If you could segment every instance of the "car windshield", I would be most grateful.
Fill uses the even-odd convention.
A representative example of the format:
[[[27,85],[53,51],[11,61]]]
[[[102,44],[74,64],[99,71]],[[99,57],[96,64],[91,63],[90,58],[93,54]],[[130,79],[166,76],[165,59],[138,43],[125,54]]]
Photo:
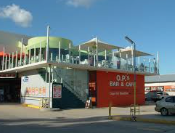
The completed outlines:
[[[162,95],[163,95],[163,92],[157,92],[157,94]]]

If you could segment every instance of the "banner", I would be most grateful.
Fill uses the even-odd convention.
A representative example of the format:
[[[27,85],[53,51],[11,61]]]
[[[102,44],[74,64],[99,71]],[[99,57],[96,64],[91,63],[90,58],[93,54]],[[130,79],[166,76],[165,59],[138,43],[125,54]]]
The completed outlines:
[[[58,84],[53,84],[53,98],[62,98],[62,85]]]

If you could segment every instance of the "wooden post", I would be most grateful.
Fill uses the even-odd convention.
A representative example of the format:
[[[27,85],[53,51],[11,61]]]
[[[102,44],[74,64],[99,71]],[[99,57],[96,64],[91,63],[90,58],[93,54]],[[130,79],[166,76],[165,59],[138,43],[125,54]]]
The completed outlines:
[[[109,119],[112,119],[111,111],[112,105],[111,101],[109,104]]]

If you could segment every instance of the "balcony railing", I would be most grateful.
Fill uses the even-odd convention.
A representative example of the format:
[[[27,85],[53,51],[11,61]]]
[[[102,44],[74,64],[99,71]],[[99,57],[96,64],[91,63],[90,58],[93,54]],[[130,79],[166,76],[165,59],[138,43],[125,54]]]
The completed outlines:
[[[114,56],[114,54],[104,55],[106,56],[100,55],[98,55],[98,59],[97,61],[96,54],[97,53],[86,53],[79,50],[73,49],[64,50],[66,49],[60,49],[50,48],[49,51],[48,61],[51,61],[61,63],[66,63],[79,65],[84,66],[90,66],[100,68],[110,68],[119,70],[130,71],[134,71],[132,60],[131,58],[125,59],[124,59]],[[24,66],[29,64],[33,64],[39,62],[46,61],[47,51],[45,48],[40,48],[38,49],[31,49],[26,52],[27,53],[19,54],[23,52],[20,52],[16,51],[16,52],[8,54],[4,54],[1,58],[1,71],[13,68],[16,68],[20,66]],[[158,71],[155,58],[149,59],[151,58],[147,59],[144,57],[136,57],[137,63],[136,61],[136,66],[135,70],[139,72],[143,72],[156,74],[159,72]]]

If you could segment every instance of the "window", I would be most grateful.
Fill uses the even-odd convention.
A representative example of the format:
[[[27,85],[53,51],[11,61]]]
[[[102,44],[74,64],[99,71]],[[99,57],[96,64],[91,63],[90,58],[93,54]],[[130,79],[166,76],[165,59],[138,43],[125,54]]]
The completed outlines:
[[[175,103],[174,102],[174,97],[168,97],[164,100],[167,102]]]

